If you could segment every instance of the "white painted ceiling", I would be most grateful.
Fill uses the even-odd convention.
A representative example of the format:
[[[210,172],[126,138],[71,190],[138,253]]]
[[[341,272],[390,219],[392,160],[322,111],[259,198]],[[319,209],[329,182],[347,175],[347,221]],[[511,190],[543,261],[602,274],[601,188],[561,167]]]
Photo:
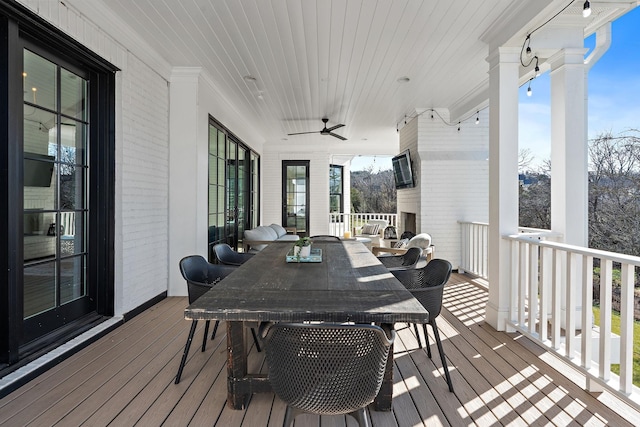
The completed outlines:
[[[567,5],[568,1],[548,0],[202,0],[92,0],[113,13],[120,24],[128,26],[171,65],[202,67],[225,98],[233,102],[248,124],[264,137],[265,143],[282,144],[284,140],[309,143],[340,144],[340,151],[356,154],[395,154],[398,124],[421,108],[447,108],[462,116],[451,118],[456,121],[480,107],[488,86],[487,37],[499,27],[505,41],[511,39],[519,45],[535,22],[544,20]],[[286,136],[290,133],[321,130],[323,117],[329,118],[328,127],[341,123],[347,125],[334,131],[348,139],[344,142],[327,135]],[[583,1],[575,1],[566,13],[580,14]],[[80,9],[88,10],[85,1],[69,0]],[[410,79],[406,84],[398,81],[403,77]]]

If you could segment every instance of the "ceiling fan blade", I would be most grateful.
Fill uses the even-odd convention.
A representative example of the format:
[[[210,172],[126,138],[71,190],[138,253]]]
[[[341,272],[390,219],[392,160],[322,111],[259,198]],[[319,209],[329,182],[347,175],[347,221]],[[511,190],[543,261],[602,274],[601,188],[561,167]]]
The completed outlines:
[[[348,139],[340,135],[336,134],[332,132],[329,132],[328,134],[339,139],[343,140],[347,140]]]
[[[343,124],[339,124],[334,126],[333,126],[327,129],[325,129],[329,132],[330,132],[337,129],[346,126]]]
[[[286,134],[289,136],[296,135],[307,134],[311,134],[320,133],[317,131],[313,131],[309,132],[302,132],[294,133]]]

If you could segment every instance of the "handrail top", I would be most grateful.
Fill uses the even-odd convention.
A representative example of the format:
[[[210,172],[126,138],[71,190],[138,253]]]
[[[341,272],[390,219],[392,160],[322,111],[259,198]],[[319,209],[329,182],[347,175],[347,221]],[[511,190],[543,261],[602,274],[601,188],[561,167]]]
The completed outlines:
[[[604,258],[612,261],[636,266],[640,266],[640,257],[601,250],[551,241],[541,240],[534,240],[530,234],[514,234],[510,235],[503,235],[502,237],[507,240],[517,241],[568,252],[572,252],[580,255],[591,256],[595,258]]]

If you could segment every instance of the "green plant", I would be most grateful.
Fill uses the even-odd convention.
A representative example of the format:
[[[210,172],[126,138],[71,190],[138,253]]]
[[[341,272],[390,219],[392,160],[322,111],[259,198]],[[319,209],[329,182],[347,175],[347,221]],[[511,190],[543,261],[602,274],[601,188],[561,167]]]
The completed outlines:
[[[311,244],[311,239],[308,237],[303,237],[301,238],[295,242],[295,246],[302,247],[310,246]]]

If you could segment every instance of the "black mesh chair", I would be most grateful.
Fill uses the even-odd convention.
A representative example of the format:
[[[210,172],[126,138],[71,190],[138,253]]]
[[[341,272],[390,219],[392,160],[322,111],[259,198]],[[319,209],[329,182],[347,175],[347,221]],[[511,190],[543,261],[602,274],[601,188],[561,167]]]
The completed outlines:
[[[221,243],[216,245],[212,248],[215,254],[220,263],[227,265],[231,265],[238,266],[249,260],[255,254],[245,253],[239,253],[233,250],[227,243]]]
[[[391,271],[398,270],[402,270],[414,268],[417,264],[421,257],[422,249],[416,247],[412,247],[407,250],[404,254],[398,255],[382,256],[378,257],[381,263]]]
[[[189,304],[191,304],[208,291],[216,284],[234,271],[237,267],[211,264],[203,257],[198,255],[192,255],[183,258],[179,263],[181,273],[187,284]],[[197,320],[193,320],[175,381],[175,385],[179,383],[186,361],[198,322]],[[206,345],[210,321],[206,321],[202,346],[202,351],[206,351]],[[214,339],[220,321],[216,321],[214,327],[211,338]],[[252,329],[257,350],[260,351],[260,347],[254,330]]]
[[[370,426],[365,407],[374,400],[380,389],[383,379],[389,351],[395,337],[395,331],[390,331],[390,339],[381,327],[369,325],[320,324],[299,324],[277,323],[260,326],[260,336],[264,338],[269,381],[274,391],[287,405],[283,426],[288,427],[296,415],[304,412],[325,415],[348,414],[356,418],[361,426]]]
[[[450,391],[453,392],[453,387],[447,365],[443,348],[436,323],[436,319],[439,315],[441,311],[444,287],[451,275],[452,267],[448,261],[440,259],[432,259],[425,267],[415,269],[391,271],[392,273],[413,295],[425,308],[429,313],[429,323],[432,328],[444,370],[447,383]],[[428,357],[432,358],[427,331],[426,324],[423,324],[423,330],[425,338]],[[420,338],[417,325],[414,325],[419,347],[421,347]]]
[[[341,241],[339,237],[338,236],[328,235],[316,235],[310,237],[312,241],[332,241],[339,242]]]

